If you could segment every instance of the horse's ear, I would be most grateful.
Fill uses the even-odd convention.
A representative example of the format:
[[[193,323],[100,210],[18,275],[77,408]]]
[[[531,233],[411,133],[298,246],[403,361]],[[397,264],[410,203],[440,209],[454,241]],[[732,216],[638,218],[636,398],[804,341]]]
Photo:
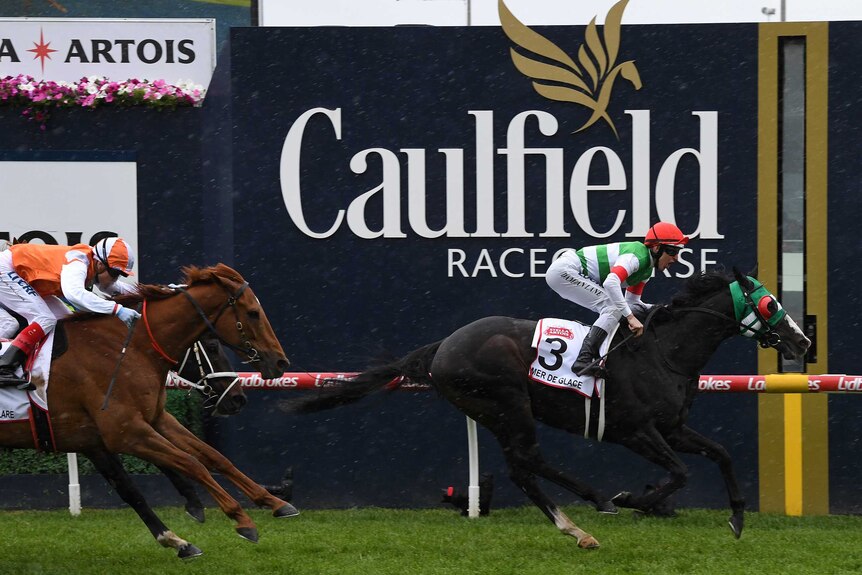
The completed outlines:
[[[735,279],[739,282],[740,286],[749,291],[753,290],[754,286],[747,276],[741,273],[737,267],[733,265],[733,272]]]
[[[755,263],[755,264],[752,270],[748,272],[748,276],[756,278],[758,274],[758,271],[759,263]]]

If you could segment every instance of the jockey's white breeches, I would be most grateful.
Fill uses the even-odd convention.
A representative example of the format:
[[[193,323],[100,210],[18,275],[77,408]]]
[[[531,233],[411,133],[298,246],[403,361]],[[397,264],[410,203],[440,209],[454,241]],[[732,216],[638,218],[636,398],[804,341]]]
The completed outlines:
[[[547,284],[562,297],[579,305],[598,313],[600,317],[592,324],[609,333],[621,319],[622,314],[614,304],[603,287],[582,273],[580,260],[573,249],[564,253],[549,266],[545,276]]]
[[[53,297],[48,298],[55,304],[49,304],[33,287],[17,274],[12,263],[12,252],[7,250],[0,252],[0,304],[21,315],[30,323],[38,323],[46,335],[54,329],[57,322],[54,307],[61,302]]]

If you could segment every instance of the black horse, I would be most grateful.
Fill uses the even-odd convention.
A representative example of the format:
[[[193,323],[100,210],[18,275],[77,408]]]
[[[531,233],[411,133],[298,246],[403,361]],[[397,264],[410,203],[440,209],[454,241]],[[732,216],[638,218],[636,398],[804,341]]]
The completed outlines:
[[[605,440],[620,444],[669,471],[669,478],[651,491],[638,496],[624,491],[610,500],[579,480],[547,464],[538,447],[535,422],[583,435],[586,422],[583,395],[533,382],[527,371],[536,354],[531,345],[537,321],[491,316],[466,325],[440,341],[425,346],[396,361],[368,369],[344,386],[326,388],[317,396],[297,400],[287,408],[300,413],[313,412],[356,401],[373,392],[396,387],[406,380],[429,384],[465,414],[490,430],[502,446],[512,479],[564,534],[575,536],[581,548],[598,547],[596,539],[576,526],[538,487],[537,476],[553,482],[592,502],[600,512],[617,513],[617,505],[649,513],[687,482],[687,468],[675,452],[704,455],[718,464],[727,487],[732,515],[729,522],[736,538],[742,533],[744,504],[726,448],[686,426],[688,412],[697,390],[699,374],[722,341],[741,332],[758,338],[762,346],[775,348],[787,358],[800,357],[811,344],[778,302],[759,282],[734,270],[734,278],[722,272],[705,273],[691,278],[669,306],[655,307],[646,320],[644,336],[612,350],[607,360]],[[625,336],[618,331],[614,345]]]

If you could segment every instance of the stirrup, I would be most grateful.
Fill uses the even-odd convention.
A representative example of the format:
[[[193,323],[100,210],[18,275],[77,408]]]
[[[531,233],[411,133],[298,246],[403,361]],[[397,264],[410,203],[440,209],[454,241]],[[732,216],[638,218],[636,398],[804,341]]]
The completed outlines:
[[[0,387],[14,387],[18,389],[25,390],[35,390],[35,387],[30,381],[21,379],[16,377],[15,379],[0,379]]]
[[[19,389],[29,389],[27,388],[36,389],[29,380],[25,379],[14,374],[4,374],[0,371],[0,387],[11,387],[13,386]]]
[[[24,381],[16,386],[17,390],[28,391],[35,391],[36,387],[32,382],[28,380],[29,381]]]

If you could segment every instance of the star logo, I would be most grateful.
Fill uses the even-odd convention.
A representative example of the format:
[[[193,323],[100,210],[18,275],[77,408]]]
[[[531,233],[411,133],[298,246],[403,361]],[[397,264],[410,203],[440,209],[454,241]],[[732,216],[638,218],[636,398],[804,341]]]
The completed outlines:
[[[46,43],[44,41],[43,32],[40,27],[40,41],[38,44],[34,42],[34,48],[26,51],[34,52],[34,59],[39,58],[41,62],[42,74],[44,76],[45,59],[51,59],[50,53],[58,51],[50,48],[50,42]]]

